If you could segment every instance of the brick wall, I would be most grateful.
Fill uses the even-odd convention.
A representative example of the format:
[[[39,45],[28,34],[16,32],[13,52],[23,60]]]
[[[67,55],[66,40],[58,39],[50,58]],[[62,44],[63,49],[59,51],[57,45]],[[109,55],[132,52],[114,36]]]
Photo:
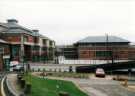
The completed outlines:
[[[34,37],[32,36],[28,36],[28,42],[33,43],[34,43]]]
[[[129,59],[130,54],[132,54],[132,58],[134,56],[135,58],[134,54],[135,56],[135,47],[133,50],[132,48],[132,52],[130,48],[126,47],[121,47],[113,48],[109,47],[111,48],[102,47],[98,47],[92,48],[94,47],[90,48],[88,48],[84,47],[86,48],[79,48],[78,51],[78,55],[79,59],[112,59],[112,55],[113,57],[115,59],[119,59],[117,60],[121,59],[126,60],[124,59]],[[108,56],[105,56],[97,57],[96,54],[97,51],[104,51],[102,52],[107,51],[105,50],[113,52],[111,53],[113,54],[110,56],[106,57]]]
[[[6,40],[6,41],[11,42],[20,42],[21,41],[21,37],[19,36],[8,36]]]
[[[5,56],[6,54],[10,54],[10,50],[9,46],[5,46],[4,48],[4,52]]]

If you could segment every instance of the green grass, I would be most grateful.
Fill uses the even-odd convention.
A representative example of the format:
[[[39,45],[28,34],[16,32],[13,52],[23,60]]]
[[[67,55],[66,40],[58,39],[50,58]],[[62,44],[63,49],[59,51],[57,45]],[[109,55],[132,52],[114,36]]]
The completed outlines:
[[[28,96],[60,96],[57,94],[61,91],[67,92],[71,95],[69,96],[89,96],[83,92],[76,87],[72,82],[60,80],[55,80],[43,78],[39,78],[34,76],[31,76],[32,90],[31,95]]]

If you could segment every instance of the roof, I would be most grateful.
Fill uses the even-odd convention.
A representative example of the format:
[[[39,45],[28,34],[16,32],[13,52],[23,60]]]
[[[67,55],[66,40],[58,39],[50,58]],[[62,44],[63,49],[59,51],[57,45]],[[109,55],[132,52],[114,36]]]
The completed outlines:
[[[101,43],[108,42],[113,43],[118,42],[129,43],[130,41],[124,39],[116,36],[107,36],[109,37],[105,36],[89,36],[83,39],[78,41],[77,43]],[[108,37],[108,41],[107,39]]]
[[[8,28],[9,29],[8,32],[21,33],[25,32],[23,31],[21,30],[25,30],[27,33],[32,35],[33,33],[33,31],[20,25],[16,23],[0,23],[0,25]]]
[[[130,45],[135,46],[135,42],[131,42]]]
[[[8,28],[7,24],[5,23],[1,23],[0,21],[0,26],[2,26]]]
[[[10,33],[24,33],[29,34],[33,36],[38,36],[42,38],[51,40],[51,39],[45,36],[40,34],[39,32],[35,32],[32,30],[22,26],[18,24],[18,21],[14,19],[10,19],[9,18],[8,23],[1,23],[0,21],[0,26],[2,26],[8,28],[8,31],[5,32]],[[25,30],[25,31],[24,32],[24,30]],[[52,41],[53,41],[53,40],[52,39]]]
[[[131,42],[133,43],[130,43],[130,47],[133,48],[135,48],[135,42]]]

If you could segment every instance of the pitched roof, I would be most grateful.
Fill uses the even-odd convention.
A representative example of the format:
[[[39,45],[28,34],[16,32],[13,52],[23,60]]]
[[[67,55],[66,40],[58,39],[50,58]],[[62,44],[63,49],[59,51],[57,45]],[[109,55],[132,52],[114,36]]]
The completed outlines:
[[[126,42],[124,43],[129,43],[130,41],[124,39],[116,36],[108,36],[108,38],[107,40],[107,36],[89,36],[83,39],[78,41],[77,43],[101,43],[108,42],[112,43],[117,42],[124,42],[122,43]]]
[[[1,23],[0,21],[0,26],[2,26],[8,28],[7,24],[5,23]]]
[[[51,39],[45,36],[40,34],[39,32],[35,32],[32,30],[22,26],[18,24],[18,21],[14,19],[10,19],[9,18],[8,23],[1,23],[0,21],[0,26],[7,27],[8,29],[9,30],[5,32],[10,33],[24,33],[29,34],[33,36],[37,36],[42,37],[42,38],[51,40]],[[25,31],[24,32],[24,30],[25,30]],[[52,41],[53,41],[53,40],[52,39]]]
[[[27,33],[32,35],[33,33],[33,31],[27,28],[22,26],[17,23],[19,21],[12,19],[7,21],[12,21],[10,20],[14,21],[13,20],[17,22],[14,22],[2,23],[0,21],[0,25],[4,27],[7,27],[8,29],[7,33],[8,32],[11,33],[9,32],[13,33],[11,32],[16,33]],[[24,30],[25,30],[25,31],[24,32]]]

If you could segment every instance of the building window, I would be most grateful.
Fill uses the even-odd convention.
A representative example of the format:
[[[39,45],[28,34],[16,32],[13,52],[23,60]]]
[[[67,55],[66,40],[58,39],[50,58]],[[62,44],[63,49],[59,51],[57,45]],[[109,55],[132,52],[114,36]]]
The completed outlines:
[[[39,51],[39,46],[33,46],[33,50],[37,51],[38,49]]]
[[[51,42],[50,40],[49,45],[52,46],[53,44],[52,40]]]
[[[19,56],[19,53],[20,49],[19,51],[20,47],[18,46],[12,46],[12,55],[15,56]]]
[[[82,51],[81,54],[87,54],[87,51]]]
[[[47,51],[47,47],[43,47],[42,49],[43,51]]]
[[[24,42],[28,42],[28,36],[24,36]]]
[[[34,38],[34,43],[38,43],[39,42],[39,38],[37,37]]]
[[[0,48],[0,54],[4,54],[4,48]]]
[[[46,45],[46,39],[43,39],[43,44]]]
[[[96,57],[108,57],[112,56],[112,51],[96,51]]]

